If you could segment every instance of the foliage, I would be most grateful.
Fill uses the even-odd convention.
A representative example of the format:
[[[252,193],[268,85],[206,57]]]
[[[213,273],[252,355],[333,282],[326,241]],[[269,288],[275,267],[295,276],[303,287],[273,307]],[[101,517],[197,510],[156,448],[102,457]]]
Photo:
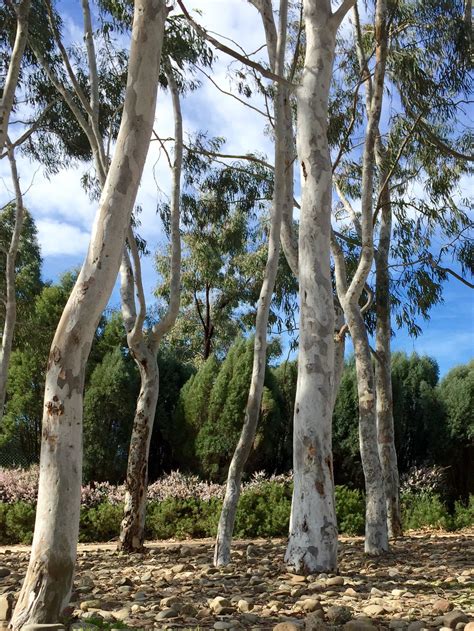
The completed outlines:
[[[456,366],[444,377],[439,386],[439,392],[444,404],[447,415],[447,424],[450,438],[465,444],[474,443],[474,361],[464,365]]]
[[[184,496],[169,493],[160,498],[154,497],[147,503],[146,536],[151,539],[215,537],[222,503],[223,487],[216,486],[217,493],[193,495],[190,487]],[[255,537],[285,537],[288,531],[291,504],[292,486],[290,478],[257,479],[244,487],[236,517],[235,536],[244,538]],[[452,516],[437,495],[427,492],[405,494],[402,499],[402,515],[405,529],[438,528],[454,530],[472,526],[474,522],[474,495],[467,505],[457,501]],[[109,541],[117,537],[123,512],[123,504],[103,500],[93,506],[81,506],[80,542]],[[12,503],[0,503],[0,545],[31,542],[34,524],[35,504],[17,501]],[[361,492],[336,485],[336,509],[340,533],[351,536],[362,534],[364,529],[364,497]]]
[[[120,523],[123,516],[123,504],[112,504],[108,502],[98,504],[96,507],[86,508],[81,508],[79,541],[83,542],[106,541],[116,538],[120,528]]]
[[[19,244],[15,267],[15,283],[17,306],[17,320],[15,334],[16,341],[23,335],[23,327],[36,297],[41,290],[42,286],[40,273],[42,260],[37,235],[37,229],[33,218],[26,208],[22,229],[20,235]],[[10,244],[15,222],[15,208],[14,204],[8,204],[0,213],[0,296],[5,295],[6,271],[6,259],[3,252],[8,251]],[[2,330],[5,314],[3,301],[0,301],[0,331]]]
[[[338,526],[340,532],[349,535],[363,535],[365,526],[365,500],[361,491],[356,489],[349,489],[348,487],[336,485],[335,489],[336,511]]]
[[[105,355],[101,363],[96,366],[92,374],[84,399],[84,454],[83,477],[86,482],[91,480],[116,482],[124,478],[127,464],[128,448],[139,386],[138,374],[133,360],[129,357],[125,357],[119,347]]]
[[[449,529],[452,525],[452,521],[445,505],[443,504],[438,495],[430,492],[422,492],[403,495],[401,499],[402,505],[402,522],[404,530],[427,528]]]

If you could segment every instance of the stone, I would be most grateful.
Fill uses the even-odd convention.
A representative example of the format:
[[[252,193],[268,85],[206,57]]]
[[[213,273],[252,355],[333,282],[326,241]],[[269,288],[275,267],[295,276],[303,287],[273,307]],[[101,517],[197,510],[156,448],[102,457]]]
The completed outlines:
[[[218,622],[214,623],[213,628],[219,630],[231,629],[235,626],[229,621],[216,621]]]
[[[408,631],[420,631],[420,630],[425,628],[426,627],[426,623],[422,621],[413,621],[408,625],[407,630]]]
[[[234,610],[229,600],[223,597],[218,596],[209,602],[209,605],[212,611],[218,615],[225,615],[230,614],[234,612]]]
[[[240,599],[237,604],[237,606],[238,610],[242,613],[248,613],[253,606],[248,601],[244,599]]]
[[[10,575],[11,574],[11,570],[9,568],[5,567],[0,567],[0,578],[4,578]]]
[[[177,617],[178,613],[176,609],[172,608],[167,608],[158,613],[157,617],[156,615],[156,620],[162,620]]]
[[[101,608],[102,604],[100,600],[96,599],[92,599],[92,600],[83,601],[80,605],[80,609],[83,611],[87,611],[91,609],[97,609]]]
[[[389,628],[391,629],[395,629],[399,630],[400,629],[405,629],[409,623],[405,620],[397,619],[392,619],[389,624]]]
[[[277,624],[277,625],[273,627],[273,631],[300,631],[301,627],[295,623],[289,622],[282,622]]]
[[[356,618],[345,623],[343,627],[345,631],[377,631],[377,626],[373,624],[371,620],[366,618]]]
[[[322,613],[322,611],[318,611],[309,615],[306,619],[305,624],[305,631],[325,631],[328,629],[328,625],[326,623],[323,618],[318,615]]]
[[[61,624],[40,624],[37,623],[33,624],[26,625],[22,627],[22,631],[65,631],[65,627]]]
[[[110,612],[114,618],[115,619],[119,621],[123,621],[130,617],[130,608],[122,608],[122,609]]]
[[[377,617],[381,616],[386,613],[386,611],[382,606],[374,604],[366,606],[363,610],[363,612],[368,616],[373,617]]]
[[[77,621],[70,625],[69,630],[72,631],[76,630],[77,631],[95,631],[100,628],[91,623],[81,621]]]
[[[330,607],[326,611],[326,617],[328,621],[334,624],[338,625],[342,625],[347,622],[352,618],[352,612],[348,607],[335,605]]]
[[[474,631],[474,621],[470,621],[472,622],[468,622],[464,628],[464,631]]]
[[[168,608],[178,604],[179,600],[179,598],[175,596],[170,596],[164,598],[160,600],[160,607],[164,608]]]
[[[314,599],[306,599],[304,600],[298,602],[300,603],[297,603],[302,611],[310,613],[315,611],[318,610],[322,609],[322,605],[321,604],[318,600]]]
[[[13,593],[7,593],[0,596],[0,621],[9,621],[12,615],[12,611],[14,599]]]
[[[453,610],[446,614],[443,618],[444,626],[451,628],[451,629],[455,629],[457,624],[461,622],[469,623],[469,617],[460,610]]]
[[[451,602],[444,598],[440,598],[433,603],[433,609],[434,613],[446,613],[453,609],[454,605]]]
[[[326,584],[328,587],[339,586],[343,586],[345,581],[344,582],[344,578],[340,576],[335,576],[337,577],[332,577],[327,579]]]

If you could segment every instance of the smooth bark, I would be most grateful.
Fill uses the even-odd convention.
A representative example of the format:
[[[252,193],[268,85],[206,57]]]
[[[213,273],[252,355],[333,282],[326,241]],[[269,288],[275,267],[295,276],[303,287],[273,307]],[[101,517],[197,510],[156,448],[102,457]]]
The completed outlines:
[[[167,11],[163,0],[136,0],[124,110],[115,152],[100,201],[85,261],[61,318],[53,340],[46,375],[39,486],[35,528],[30,562],[10,627],[16,631],[30,623],[56,623],[61,611],[68,602],[72,586],[78,537],[82,464],[82,415],[85,366],[98,322],[112,290],[119,268],[125,237],[148,149],[154,119],[164,25]]]
[[[391,368],[391,328],[389,258],[391,234],[392,214],[389,184],[386,180],[381,151],[382,147],[379,147],[380,180],[385,184],[380,194],[381,209],[379,231],[379,240],[375,258],[376,266],[376,347],[375,374],[378,447],[384,482],[386,502],[388,534],[393,538],[402,535],[402,527],[399,494],[399,478],[397,457],[395,445]]]
[[[334,237],[332,243],[335,266],[336,286],[340,303],[344,310],[349,331],[353,342],[356,367],[359,408],[359,442],[365,481],[366,502],[365,550],[368,554],[379,555],[388,550],[387,518],[383,478],[377,443],[377,425],[375,395],[375,379],[368,336],[359,302],[360,297],[372,265],[374,256],[372,203],[375,167],[375,146],[382,107],[387,43],[385,0],[377,0],[375,20],[376,44],[376,57],[373,84],[370,80],[370,74],[365,62],[360,64],[366,80],[367,124],[364,147],[362,169],[361,214],[360,222],[361,250],[358,265],[349,284],[347,281],[346,268],[343,255]],[[358,19],[356,6],[354,10]]]
[[[8,372],[17,314],[15,273],[16,261],[25,212],[13,146],[8,146],[8,156],[10,163],[12,179],[15,192],[15,221],[9,247],[6,253],[6,262],[5,269],[6,283],[5,306],[5,316],[0,349],[0,422],[2,418],[5,403]]]
[[[0,103],[0,153],[2,153],[6,143],[7,139],[9,121],[14,102],[15,93],[17,86],[21,66],[21,62],[26,44],[28,33],[28,19],[30,10],[31,0],[21,0],[15,7],[17,19],[17,29],[11,57]]]
[[[229,563],[231,555],[231,543],[238,502],[240,496],[242,475],[255,438],[264,384],[266,365],[267,331],[270,306],[277,273],[280,250],[280,235],[283,207],[285,202],[286,174],[290,167],[286,160],[285,142],[287,136],[284,119],[286,104],[289,98],[288,88],[280,83],[276,88],[275,113],[275,170],[274,191],[266,265],[257,307],[252,375],[246,407],[243,428],[229,467],[224,500],[219,522],[214,557],[214,565],[221,566]],[[271,64],[276,74],[283,74],[286,42],[288,0],[280,0],[280,22],[276,48],[272,60],[272,52],[269,48]],[[271,11],[271,2],[264,4]],[[262,17],[265,23],[266,12],[262,11]]]
[[[302,171],[302,197],[300,214],[298,263],[300,306],[300,321],[298,371],[294,424],[294,485],[289,538],[285,561],[295,571],[301,574],[337,570],[337,525],[335,512],[332,449],[332,422],[334,379],[334,308],[330,266],[330,232],[332,181],[331,163],[327,135],[328,99],[332,73],[337,28],[352,2],[343,2],[336,13],[331,13],[330,1],[304,0],[304,16],[306,32],[306,51],[302,82],[297,91],[297,149]]]
[[[143,549],[147,493],[148,463],[149,450],[159,391],[159,374],[157,360],[158,349],[162,338],[173,326],[179,311],[180,299],[181,252],[180,231],[180,186],[183,151],[183,138],[182,119],[178,89],[171,71],[165,71],[172,98],[175,122],[175,151],[173,169],[171,201],[171,227],[170,297],[167,313],[152,329],[145,332],[143,328],[146,314],[146,305],[142,284],[140,260],[134,237],[130,230],[129,237],[129,245],[132,253],[133,270],[126,250],[124,252],[121,268],[121,288],[122,310],[129,348],[140,372],[141,384],[134,420],[130,445],[125,486],[125,498],[124,515],[122,520],[118,548],[130,552],[138,552]],[[140,308],[136,311],[134,292],[135,287]]]

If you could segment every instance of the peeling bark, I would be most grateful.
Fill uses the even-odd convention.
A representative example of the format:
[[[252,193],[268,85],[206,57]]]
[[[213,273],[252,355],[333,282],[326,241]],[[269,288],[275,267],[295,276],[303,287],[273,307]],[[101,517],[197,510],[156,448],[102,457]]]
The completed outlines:
[[[82,459],[82,415],[85,366],[98,322],[112,290],[117,274],[126,231],[146,158],[154,119],[164,25],[167,11],[163,0],[136,0],[124,111],[116,148],[101,198],[84,264],[64,310],[53,340],[47,368],[42,433],[39,489],[34,537],[29,565],[10,627],[17,631],[29,623],[57,623],[59,614],[68,602],[73,580],[79,524]]]
[[[121,290],[122,312],[127,335],[128,346],[140,372],[141,384],[134,420],[127,467],[124,514],[121,526],[118,549],[130,552],[139,552],[143,550],[147,491],[149,449],[159,392],[159,374],[157,360],[159,345],[163,337],[173,326],[179,311],[180,299],[181,257],[180,226],[180,186],[183,151],[183,141],[182,118],[178,90],[171,71],[165,70],[172,98],[175,122],[175,152],[173,168],[171,203],[171,231],[170,297],[167,313],[151,330],[144,332],[143,327],[146,315],[146,304],[143,290],[140,260],[133,233],[129,231],[129,246],[132,253],[133,270],[126,249],[123,255],[121,269]],[[139,309],[137,314],[134,295],[135,287],[138,298]]]
[[[255,438],[264,384],[266,365],[267,331],[270,306],[277,273],[280,250],[280,233],[285,195],[288,166],[286,162],[287,153],[286,146],[287,131],[285,125],[285,115],[289,98],[288,88],[280,83],[276,88],[275,113],[275,183],[266,266],[257,308],[252,375],[242,431],[229,468],[225,495],[218,528],[214,557],[214,565],[219,566],[229,564],[231,555],[231,543],[238,502],[240,496],[242,475]],[[270,59],[272,68],[276,74],[283,74],[286,42],[288,0],[280,0],[280,23],[278,36],[274,52],[269,48]],[[272,12],[270,2],[265,2],[266,11],[262,10],[262,21],[272,19],[267,13]]]
[[[331,12],[330,3],[313,0],[303,0],[307,44],[302,82],[298,89],[297,136],[297,147],[302,173],[302,196],[300,218],[298,263],[300,306],[300,332],[294,426],[294,485],[289,538],[285,561],[295,572],[308,573],[328,571],[334,572],[337,568],[337,527],[335,511],[332,453],[332,421],[334,382],[334,307],[330,268],[330,232],[332,181],[331,164],[327,136],[328,99],[333,65],[337,27],[352,3],[344,1],[336,13]]]
[[[22,58],[26,44],[28,33],[28,22],[31,0],[22,0],[15,6],[15,10],[17,17],[17,29],[13,49],[0,103],[0,153],[2,153],[7,139],[9,120],[13,106],[15,93],[18,82]]]
[[[15,268],[20,239],[25,213],[13,146],[8,146],[8,156],[10,163],[13,184],[15,192],[15,222],[9,248],[6,254],[6,264],[5,268],[6,280],[5,313],[5,317],[0,348],[0,422],[2,418],[5,402],[8,373],[17,313],[15,273]]]

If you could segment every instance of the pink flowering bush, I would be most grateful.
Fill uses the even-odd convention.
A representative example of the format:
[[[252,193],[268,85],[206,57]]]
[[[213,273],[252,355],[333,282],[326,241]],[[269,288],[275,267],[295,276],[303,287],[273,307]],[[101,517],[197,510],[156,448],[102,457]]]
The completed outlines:
[[[175,470],[149,485],[148,490],[148,501],[153,502],[161,502],[168,499],[194,499],[204,501],[209,501],[213,499],[223,499],[225,491],[225,485],[200,480],[198,476],[187,475]],[[39,472],[39,467],[35,465],[28,469],[0,469],[0,502],[9,504],[17,502],[36,503]],[[86,508],[94,507],[106,502],[117,506],[124,501],[125,489],[124,485],[113,485],[106,482],[99,482],[81,486],[81,505]],[[291,483],[291,474],[280,475],[268,477],[263,471],[254,474],[250,480],[243,484],[243,492],[250,491],[260,491],[268,482],[285,485]]]

